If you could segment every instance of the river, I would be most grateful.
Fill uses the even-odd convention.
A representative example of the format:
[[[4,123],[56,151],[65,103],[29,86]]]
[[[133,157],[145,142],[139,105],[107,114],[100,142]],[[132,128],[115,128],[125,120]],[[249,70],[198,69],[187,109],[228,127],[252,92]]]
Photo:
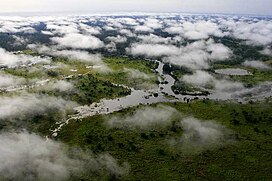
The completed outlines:
[[[194,99],[197,97],[197,99],[204,99],[206,98],[216,100],[233,100],[241,102],[244,102],[244,99],[239,97],[232,97],[232,94],[228,94],[224,92],[218,92],[210,90],[211,94],[205,96],[196,96],[176,94],[173,92],[171,88],[175,84],[175,79],[170,75],[163,72],[163,68],[164,64],[159,61],[155,61],[159,63],[158,68],[155,70],[159,73],[158,79],[160,83],[158,89],[144,90],[136,90],[131,87],[131,94],[127,96],[119,98],[111,99],[102,99],[100,102],[89,105],[80,106],[73,109],[78,113],[73,115],[69,115],[67,120],[55,123],[57,124],[57,128],[52,130],[52,136],[57,136],[59,131],[67,124],[72,120],[80,120],[86,117],[97,115],[108,114],[127,108],[135,106],[142,104],[149,104],[167,102],[180,102]],[[124,87],[129,88],[127,86],[123,85],[118,85]],[[169,82],[166,84],[163,82]],[[271,96],[271,92],[269,95]]]

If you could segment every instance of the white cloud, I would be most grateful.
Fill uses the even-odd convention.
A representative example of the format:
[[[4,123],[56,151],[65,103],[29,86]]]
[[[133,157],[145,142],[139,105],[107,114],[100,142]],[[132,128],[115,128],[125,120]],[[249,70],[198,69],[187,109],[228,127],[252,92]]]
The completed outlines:
[[[169,33],[170,34],[183,34],[184,32],[182,27],[178,26],[170,26],[172,27],[165,28],[164,31]]]
[[[115,36],[117,37],[110,36],[105,39],[107,39],[115,43],[123,43],[127,41],[127,38],[119,35]]]
[[[268,70],[272,68],[263,62],[259,61],[245,61],[242,65],[255,68],[260,69]]]
[[[160,56],[177,54],[180,52],[179,48],[176,47],[172,45],[168,45],[154,44],[139,44],[136,43],[132,44],[130,49],[127,49],[129,53],[130,53],[134,55],[145,55],[150,57],[154,56],[155,57]]]
[[[138,32],[153,32],[154,30],[148,26],[142,25],[137,25],[139,26],[135,26],[135,31]]]
[[[35,64],[38,63],[49,63],[51,60],[48,58],[44,58],[27,55],[21,54],[16,55],[10,52],[8,52],[4,49],[0,48],[0,65],[5,66],[11,67],[15,67],[19,65]]]
[[[183,23],[184,37],[193,40],[206,39],[210,37],[212,35],[221,37],[223,34],[222,32],[217,25],[218,24],[208,21],[198,21],[193,23],[188,21]]]
[[[151,76],[147,74],[136,69],[124,68],[124,72],[127,72],[129,75],[129,77],[139,79],[146,79],[146,80],[151,78]]]
[[[251,100],[254,99],[259,99],[257,100],[263,99],[269,97],[271,97],[272,89],[272,82],[270,81],[264,81],[266,82],[262,82],[251,88],[243,89],[234,93],[233,97],[242,98],[250,98]]]
[[[207,51],[211,52],[210,59],[215,60],[225,60],[229,58],[232,53],[232,51],[227,47],[222,44],[216,43],[211,43],[209,46],[208,44]]]
[[[215,79],[213,76],[208,73],[204,71],[197,70],[194,74],[190,75],[184,75],[182,78],[182,79],[184,82],[198,86],[204,87],[210,84],[212,84]]]
[[[37,31],[30,25],[33,25],[32,22],[26,21],[22,21],[11,20],[7,21],[0,21],[0,33],[34,33]]]
[[[183,47],[180,47],[179,53],[174,54],[164,58],[164,61],[172,63],[178,65],[187,67],[193,69],[205,69],[209,67],[209,62],[212,61],[219,61],[227,59],[231,56],[232,52],[229,48],[226,47],[222,44],[216,43],[215,44],[213,40],[210,39],[206,41],[202,40],[194,42]]]
[[[109,43],[105,46],[109,52],[116,52],[117,50],[116,43],[112,42]]]
[[[23,45],[27,44],[28,40],[27,38],[20,37],[15,35],[11,36],[13,37],[15,41],[14,44],[15,45]]]
[[[47,140],[35,134],[32,134],[25,132],[19,133],[4,133],[0,134],[0,145],[1,143],[0,152],[1,152],[0,159],[0,178],[10,180],[21,180],[25,181],[44,180],[61,181],[59,180],[80,179],[81,175],[88,174],[89,176],[93,173],[114,175],[118,176],[127,174],[129,168],[127,164],[119,165],[117,161],[111,156],[107,154],[94,155],[90,152],[86,152],[80,149],[69,150],[61,143],[48,139]],[[104,174],[102,170],[106,171]]]
[[[161,22],[157,19],[155,19],[149,18],[145,20],[144,24],[148,27],[152,28],[153,29],[158,29],[163,27],[161,26],[163,26]]]
[[[223,25],[231,31],[231,35],[239,39],[246,40],[249,44],[262,45],[267,45],[271,43],[272,43],[272,23],[271,21],[261,20],[257,22],[244,21],[240,19],[239,21],[227,20],[221,22],[222,26]]]
[[[68,34],[63,37],[55,37],[51,38],[52,41],[57,43],[59,46],[64,47],[74,48],[87,49],[95,49],[100,48],[104,46],[104,43],[100,40],[97,38],[93,36],[84,35],[77,33],[70,33],[72,34]]]
[[[168,44],[172,42],[172,39],[169,37],[166,38],[157,36],[158,35],[150,34],[148,35],[138,35],[137,38],[141,40],[142,43],[147,43],[151,44],[149,43],[157,44],[159,43]]]
[[[60,34],[62,35],[75,33],[79,33],[79,31],[77,25],[74,23],[69,22],[65,22],[65,24],[61,25],[57,24],[60,22],[57,21],[55,22],[48,22],[46,26],[47,32],[51,32],[53,34]]]
[[[0,119],[17,118],[22,118],[29,117],[35,115],[43,114],[50,110],[60,110],[64,111],[67,109],[71,109],[77,105],[75,102],[67,101],[66,101],[61,98],[43,95],[29,94],[24,94],[22,95],[9,97],[1,96],[0,99]]]
[[[169,62],[173,64],[183,66],[192,69],[205,69],[209,67],[208,61],[209,59],[209,54],[203,50],[199,50],[197,49],[195,50],[184,50],[183,49],[184,53],[179,53],[181,54],[177,55],[166,57],[163,59],[165,62]]]
[[[57,80],[59,81],[51,82],[50,82],[43,87],[45,89],[50,91],[51,90],[56,90],[62,92],[68,92],[73,90],[74,89],[74,85],[71,83],[64,80]]]
[[[268,46],[266,47],[261,51],[259,52],[265,55],[272,56],[272,48]]]
[[[184,133],[180,140],[183,145],[186,146],[191,146],[201,148],[210,148],[208,147],[219,145],[223,143],[224,139],[224,127],[214,122],[210,121],[202,121],[195,118],[186,118],[181,121],[184,131]]]
[[[101,29],[100,27],[92,27],[82,23],[79,24],[81,29],[82,29],[84,33],[87,33],[95,35],[102,33],[101,32],[100,33]]]
[[[13,76],[6,74],[4,74],[0,72],[0,89],[2,88],[13,87],[18,85],[24,83],[25,80],[22,78]]]
[[[131,30],[125,29],[121,29],[119,32],[119,33],[127,36],[128,37],[135,37],[138,36],[130,31]]]
[[[135,129],[133,128],[142,129],[147,129],[151,127],[167,125],[173,121],[172,119],[179,114],[177,110],[168,106],[158,105],[160,106],[154,107],[146,107],[136,110],[133,114],[129,115],[121,116],[114,116],[109,120],[107,121],[107,125],[112,128],[117,127],[117,128],[130,129]]]
[[[243,90],[244,88],[243,84],[239,82],[236,82],[224,79],[217,79],[210,74],[204,71],[197,70],[194,74],[190,75],[184,75],[182,79],[184,81],[189,84],[200,87],[204,88],[206,87],[215,89],[213,90],[220,93],[230,93],[232,94],[236,92],[237,91]]]
[[[33,50],[38,51],[39,53],[51,55],[56,56],[61,56],[66,57],[73,60],[77,60],[89,63],[98,64],[102,65],[103,64],[102,57],[100,54],[91,54],[86,51],[76,50],[58,50],[57,47],[50,47],[43,45],[31,44],[27,46]]]

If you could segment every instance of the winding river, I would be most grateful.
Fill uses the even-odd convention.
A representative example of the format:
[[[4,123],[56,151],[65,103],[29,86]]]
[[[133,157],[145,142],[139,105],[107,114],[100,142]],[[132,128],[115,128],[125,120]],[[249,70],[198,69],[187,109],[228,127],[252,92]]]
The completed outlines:
[[[170,75],[163,72],[163,68],[164,64],[159,61],[155,61],[159,63],[158,68],[155,70],[159,73],[158,79],[160,83],[158,89],[144,90],[136,90],[131,87],[131,94],[127,96],[119,98],[111,99],[102,99],[100,102],[89,105],[80,106],[73,109],[78,113],[71,115],[69,115],[67,120],[56,123],[57,129],[51,130],[53,138],[57,136],[59,131],[67,124],[72,120],[80,120],[86,117],[97,115],[109,114],[123,109],[143,104],[147,105],[148,104],[167,102],[180,102],[195,99],[195,98],[202,99],[206,98],[216,100],[234,100],[242,102],[245,99],[237,97],[233,98],[231,94],[228,94],[224,92],[218,92],[210,90],[210,94],[206,96],[195,96],[176,94],[173,92],[171,88],[175,84],[175,79]],[[124,87],[129,88],[127,86],[123,85],[118,85]],[[162,82],[169,82],[166,84]],[[269,95],[271,96],[271,92]]]

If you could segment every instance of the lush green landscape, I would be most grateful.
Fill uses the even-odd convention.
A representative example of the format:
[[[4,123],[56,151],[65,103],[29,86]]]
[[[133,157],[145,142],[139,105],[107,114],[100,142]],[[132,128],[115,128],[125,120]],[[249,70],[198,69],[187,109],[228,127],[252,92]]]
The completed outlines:
[[[72,146],[86,147],[98,153],[103,152],[108,152],[121,161],[128,161],[131,167],[129,175],[121,178],[121,180],[157,180],[158,177],[161,180],[224,180],[232,179],[239,180],[269,180],[270,176],[271,164],[272,158],[270,154],[272,149],[271,134],[272,115],[271,104],[255,103],[254,104],[242,105],[235,103],[226,103],[211,101],[194,101],[189,104],[181,103],[167,103],[167,105],[176,109],[182,113],[182,116],[174,119],[171,124],[166,127],[143,130],[135,129],[131,130],[114,128],[110,129],[105,125],[105,121],[116,115],[132,114],[138,108],[136,107],[121,111],[108,116],[96,116],[85,119],[79,122],[72,122],[61,131],[58,139]],[[193,116],[204,121],[207,120],[212,120],[223,125],[232,131],[233,137],[233,141],[225,145],[205,150],[198,153],[190,152],[183,152],[179,147],[171,147],[168,142],[169,137],[179,137],[183,134],[183,130],[178,124],[178,120],[188,116]]]
[[[265,181],[272,180],[272,27],[272,17],[258,16],[186,14],[123,14],[56,16],[0,16],[0,181],[40,181],[135,180],[187,180],[250,180]]]

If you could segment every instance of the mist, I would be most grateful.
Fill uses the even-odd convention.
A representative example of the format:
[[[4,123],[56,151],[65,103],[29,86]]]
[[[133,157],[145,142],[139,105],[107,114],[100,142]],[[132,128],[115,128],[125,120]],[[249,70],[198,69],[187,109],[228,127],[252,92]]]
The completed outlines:
[[[0,152],[1,152],[0,159],[0,178],[6,180],[21,180],[25,181],[44,180],[50,180],[57,181],[71,179],[79,179],[82,173],[97,174],[103,174],[111,176],[119,176],[127,174],[129,170],[129,165],[126,163],[119,165],[116,159],[115,159],[107,153],[95,155],[90,151],[77,148],[70,148],[64,145],[63,143],[48,139],[43,138],[36,134],[33,134],[26,132],[10,133],[4,133],[0,134],[0,145],[1,143]]]

